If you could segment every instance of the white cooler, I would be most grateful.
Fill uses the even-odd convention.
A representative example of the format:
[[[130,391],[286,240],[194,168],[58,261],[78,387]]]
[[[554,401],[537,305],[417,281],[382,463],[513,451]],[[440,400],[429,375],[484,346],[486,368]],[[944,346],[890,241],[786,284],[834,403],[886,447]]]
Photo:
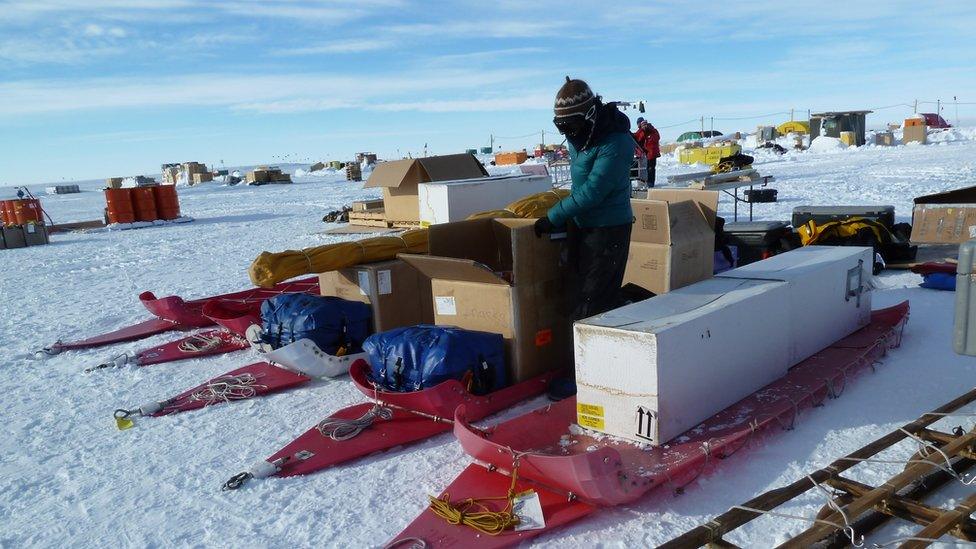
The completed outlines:
[[[551,176],[538,175],[513,175],[511,176],[496,176],[480,178],[422,183],[418,185],[418,193],[421,222],[427,224],[439,224],[464,220],[472,214],[489,210],[500,209],[517,200],[530,195],[552,190]]]
[[[718,412],[786,374],[789,368],[870,322],[870,281],[873,253],[870,248],[840,247],[806,247],[721,274],[716,277],[576,323],[574,327],[578,422],[581,426],[635,441],[659,445],[683,433]]]

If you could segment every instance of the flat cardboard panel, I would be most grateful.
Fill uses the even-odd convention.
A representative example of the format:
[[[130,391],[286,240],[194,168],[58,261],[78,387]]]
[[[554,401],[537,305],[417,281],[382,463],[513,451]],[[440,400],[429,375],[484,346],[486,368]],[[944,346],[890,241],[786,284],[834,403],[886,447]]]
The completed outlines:
[[[603,408],[604,432],[637,441],[664,444],[710,416],[785,374],[790,366],[788,327],[790,311],[783,306],[788,292],[786,283],[774,281],[712,279],[576,323],[574,328],[578,403]],[[653,429],[638,424],[640,407],[654,414]],[[611,368],[611,364],[627,364],[628,368]],[[763,344],[756,345],[754,338],[761,335]]]
[[[913,210],[913,225],[910,239],[913,244],[958,244],[976,237],[976,204],[916,204]]]
[[[434,323],[434,319],[430,280],[405,262],[396,260],[368,264],[346,269],[319,274],[321,295],[338,297],[343,299],[370,304],[372,309],[374,330],[380,332],[400,327]]]
[[[631,235],[631,242],[637,242],[666,245],[671,243],[671,235],[668,203],[664,201],[635,199],[631,201],[634,218],[634,224]]]
[[[468,259],[451,258],[413,254],[399,254],[398,258],[409,264],[430,279],[454,280],[494,285],[510,285],[507,281],[495,274],[491,269],[484,265]]]
[[[462,154],[434,156],[417,159],[426,175],[425,181],[441,181],[487,177],[488,173],[480,162],[474,155],[464,153]]]
[[[429,253],[433,256],[438,256],[469,259],[487,266],[496,271],[511,271],[513,267],[510,238],[505,225],[500,225],[491,219],[477,219],[433,226],[429,227]]]
[[[363,188],[374,188],[378,187],[393,188],[411,184],[416,184],[424,180],[422,172],[416,159],[404,159],[402,160],[383,162],[376,165]]]
[[[691,200],[696,203],[698,207],[707,220],[709,227],[714,230],[716,221],[719,198],[719,191],[710,191],[691,189],[655,189],[648,189],[647,199],[652,200],[665,201],[670,203],[679,202],[685,200]]]
[[[666,245],[631,242],[630,246],[623,284],[633,283],[656,294],[662,294],[667,292],[671,289],[670,262],[671,253],[670,246]]]

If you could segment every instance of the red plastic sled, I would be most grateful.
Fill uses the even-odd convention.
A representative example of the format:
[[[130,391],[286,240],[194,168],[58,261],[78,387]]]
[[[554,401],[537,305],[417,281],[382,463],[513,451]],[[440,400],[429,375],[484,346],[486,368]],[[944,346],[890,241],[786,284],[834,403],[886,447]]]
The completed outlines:
[[[527,485],[534,482],[542,500],[546,528],[488,536],[467,528],[450,524],[427,509],[394,540],[423,539],[428,547],[447,546],[507,547],[522,542],[588,513],[593,507],[626,504],[665,484],[678,491],[712,466],[717,458],[728,457],[746,445],[754,433],[778,426],[786,429],[793,425],[801,408],[819,405],[831,397],[838,397],[853,374],[875,363],[891,348],[898,347],[909,310],[908,301],[897,306],[873,312],[871,324],[790,369],[787,375],[728,408],[664,446],[643,448],[608,437],[594,438],[573,427],[576,420],[576,398],[567,399],[503,423],[487,433],[471,426],[468,410],[460,406],[455,415],[454,433],[465,451],[477,461],[445,490],[453,502],[471,497],[505,496],[511,480],[500,471],[511,472],[516,452],[519,456],[518,476]],[[486,483],[485,476],[498,478],[492,483]],[[469,471],[481,469],[477,477]]]
[[[145,366],[193,358],[216,355],[246,349],[250,347],[249,343],[241,336],[222,329],[215,329],[202,331],[162,345],[139,352],[135,356],[135,363],[139,366]]]
[[[350,375],[355,386],[367,396],[385,405],[391,414],[389,420],[379,419],[356,435],[346,440],[336,440],[321,433],[316,425],[267,459],[266,463],[275,465],[274,476],[291,476],[308,474],[381,451],[426,439],[451,430],[450,419],[458,405],[465,405],[470,420],[477,420],[498,412],[528,398],[544,393],[555,373],[548,373],[483,396],[470,394],[459,381],[449,380],[428,389],[405,393],[389,392],[375,389],[368,379],[369,364],[363,360],[358,360],[350,367]],[[341,409],[329,417],[348,420],[360,418],[376,406],[370,402]]]
[[[255,315],[259,314],[261,303],[266,299],[282,293],[308,293],[317,295],[319,291],[318,280],[316,276],[291,282],[281,283],[270,289],[257,288],[194,300],[186,301],[177,296],[158,298],[151,292],[145,292],[139,295],[140,301],[156,318],[91,338],[72,342],[59,342],[38,352],[44,354],[53,355],[64,351],[90,348],[140,339],[171,330],[185,330],[197,327],[207,327],[215,324],[215,319],[205,316],[203,309],[210,302],[240,311],[245,308]]]
[[[299,373],[272,365],[264,361],[236,369],[221,375],[165,401],[163,409],[150,415],[159,416],[199,409],[211,405],[234,400],[242,400],[281,391],[295,387],[311,381],[311,378]],[[230,383],[249,388],[229,395],[225,394],[223,399],[219,394],[219,385]]]

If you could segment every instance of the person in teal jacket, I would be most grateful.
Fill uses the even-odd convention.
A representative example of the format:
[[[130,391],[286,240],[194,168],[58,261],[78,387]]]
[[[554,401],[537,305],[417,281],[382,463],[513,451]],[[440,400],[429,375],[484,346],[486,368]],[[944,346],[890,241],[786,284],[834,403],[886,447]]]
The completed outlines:
[[[568,254],[569,284],[573,320],[578,320],[613,309],[620,305],[620,292],[625,270],[633,221],[630,173],[635,142],[630,132],[630,120],[612,104],[604,104],[585,82],[568,78],[556,95],[554,124],[567,139],[571,162],[572,191],[570,195],[553,206],[535,225],[536,235],[568,231]]]

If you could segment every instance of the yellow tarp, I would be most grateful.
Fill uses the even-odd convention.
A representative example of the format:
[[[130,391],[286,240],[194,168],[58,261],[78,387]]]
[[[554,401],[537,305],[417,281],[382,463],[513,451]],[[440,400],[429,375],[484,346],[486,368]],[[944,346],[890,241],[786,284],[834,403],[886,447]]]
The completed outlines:
[[[777,127],[777,130],[780,135],[785,135],[789,133],[806,134],[810,134],[810,127],[808,122],[802,121],[792,121],[788,122],[784,122]]]
[[[836,238],[853,238],[863,229],[868,229],[873,232],[878,242],[890,242],[892,238],[890,233],[884,225],[875,221],[859,217],[851,217],[842,221],[832,221],[818,225],[812,220],[797,229],[803,246],[815,245],[824,240]]]
[[[508,205],[504,209],[494,210],[473,214],[467,219],[498,218],[536,218],[541,217],[558,202],[569,195],[570,191],[562,189],[553,189],[553,190],[531,195],[518,200]]]
[[[269,288],[280,282],[300,275],[332,271],[366,263],[394,259],[398,253],[404,252],[415,253],[426,253],[428,244],[428,232],[425,228],[405,232],[399,235],[374,237],[357,241],[337,243],[298,250],[289,250],[277,253],[263,252],[253,261],[248,271],[252,283],[263,288]]]
[[[276,253],[262,252],[252,263],[248,271],[252,283],[260,287],[269,288],[282,281],[305,274],[328,272],[366,263],[395,259],[398,253],[428,253],[428,230],[416,229],[398,235],[372,237],[357,241],[337,243],[298,250],[288,250]],[[528,218],[541,217],[557,202],[570,194],[568,190],[553,190],[525,197],[508,205],[505,209],[473,214],[469,219],[489,217],[496,218],[508,218],[517,217]]]

